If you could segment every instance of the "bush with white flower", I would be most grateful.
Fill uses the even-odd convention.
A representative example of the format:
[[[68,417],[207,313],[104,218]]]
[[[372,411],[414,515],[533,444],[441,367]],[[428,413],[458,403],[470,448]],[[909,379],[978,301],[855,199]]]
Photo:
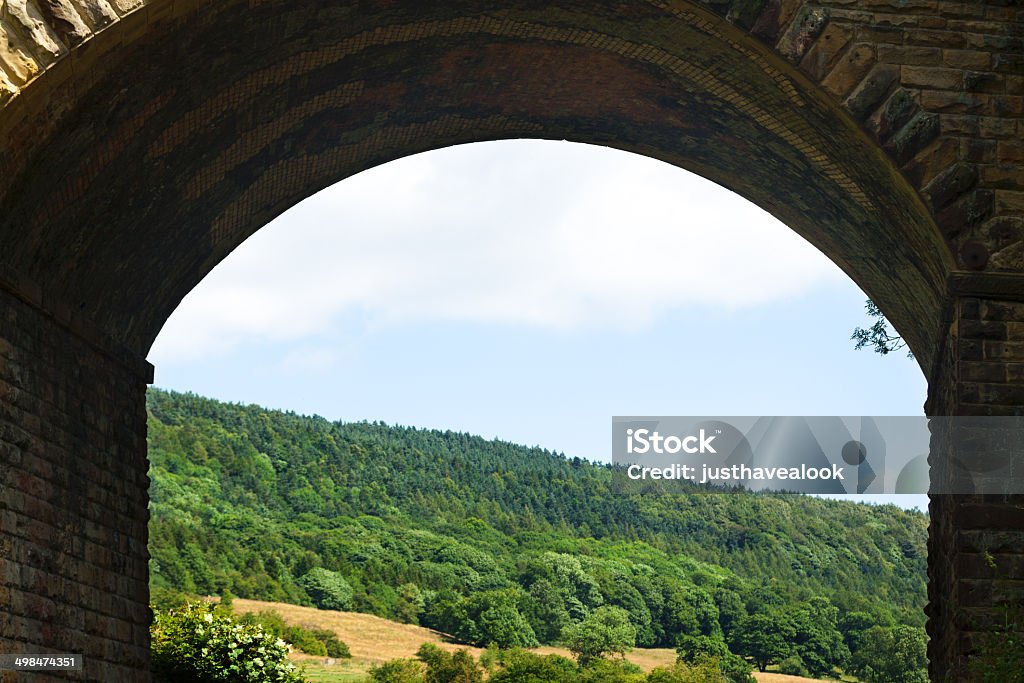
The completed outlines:
[[[304,680],[293,664],[287,660],[288,646],[283,640],[265,631],[259,625],[239,623],[232,615],[217,610],[213,605],[197,602],[164,612],[156,612],[151,629],[151,655],[152,669],[155,679],[185,683],[223,682],[228,683],[303,683]]]

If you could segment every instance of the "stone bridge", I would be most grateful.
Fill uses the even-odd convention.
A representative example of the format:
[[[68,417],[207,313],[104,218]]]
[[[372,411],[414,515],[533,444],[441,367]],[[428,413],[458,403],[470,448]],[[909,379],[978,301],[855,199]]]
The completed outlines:
[[[227,254],[279,213],[328,185],[377,164],[440,146],[504,138],[565,139],[633,151],[700,173],[760,205],[821,249],[870,295],[909,342],[930,383],[925,411],[932,415],[1017,415],[1024,409],[1024,11],[1021,0],[437,0],[0,0],[0,652],[82,652],[86,667],[69,677],[100,681],[148,681],[147,486],[144,392],[152,370],[144,358],[165,321],[184,296]],[[931,503],[928,627],[933,681],[967,681],[964,663],[1003,603],[1024,595],[1024,501],[1015,498],[934,496]]]

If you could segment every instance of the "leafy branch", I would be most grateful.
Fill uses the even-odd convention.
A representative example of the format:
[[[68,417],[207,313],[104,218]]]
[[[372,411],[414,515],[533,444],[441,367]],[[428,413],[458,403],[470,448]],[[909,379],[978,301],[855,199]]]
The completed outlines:
[[[883,314],[870,298],[865,307],[869,317],[876,320],[869,328],[856,327],[851,336],[851,340],[855,341],[855,350],[860,350],[866,347],[871,347],[877,353],[884,355],[907,347],[906,341],[901,336],[891,329]],[[908,348],[907,353],[907,358],[914,358],[912,353]]]

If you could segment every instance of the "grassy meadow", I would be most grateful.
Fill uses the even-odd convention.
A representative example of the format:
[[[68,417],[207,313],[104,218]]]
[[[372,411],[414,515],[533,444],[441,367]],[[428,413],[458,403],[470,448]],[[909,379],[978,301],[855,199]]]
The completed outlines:
[[[450,643],[440,632],[423,627],[398,623],[370,614],[324,610],[281,603],[235,598],[231,605],[238,616],[249,612],[276,611],[288,624],[334,631],[340,639],[348,645],[352,655],[351,660],[334,660],[328,666],[326,658],[307,655],[296,651],[289,656],[304,668],[306,677],[311,683],[364,683],[369,681],[368,669],[386,661],[399,658],[413,658],[420,645],[430,643],[449,651],[467,649],[478,659],[484,649]],[[676,659],[675,651],[668,648],[638,648],[627,654],[626,659],[647,671],[662,666],[670,666]],[[759,683],[806,683],[816,680],[770,672],[753,672]],[[555,654],[571,658],[571,653],[565,648],[543,646],[532,650],[540,654]]]

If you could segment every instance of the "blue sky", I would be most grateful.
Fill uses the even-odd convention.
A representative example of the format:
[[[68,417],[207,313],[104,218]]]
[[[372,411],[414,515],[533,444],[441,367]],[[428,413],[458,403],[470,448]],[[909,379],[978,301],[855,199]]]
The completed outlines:
[[[368,420],[470,432],[594,459],[609,459],[611,415],[921,415],[927,385],[917,365],[899,353],[885,357],[851,348],[851,329],[866,322],[863,293],[831,261],[774,218],[727,190],[670,165],[624,152],[562,142],[504,141],[454,147],[398,160],[347,179],[303,202],[258,232],[215,269],[184,301],[168,322],[150,353],[158,386],[342,420]],[[892,499],[905,506],[925,506],[924,496]]]

